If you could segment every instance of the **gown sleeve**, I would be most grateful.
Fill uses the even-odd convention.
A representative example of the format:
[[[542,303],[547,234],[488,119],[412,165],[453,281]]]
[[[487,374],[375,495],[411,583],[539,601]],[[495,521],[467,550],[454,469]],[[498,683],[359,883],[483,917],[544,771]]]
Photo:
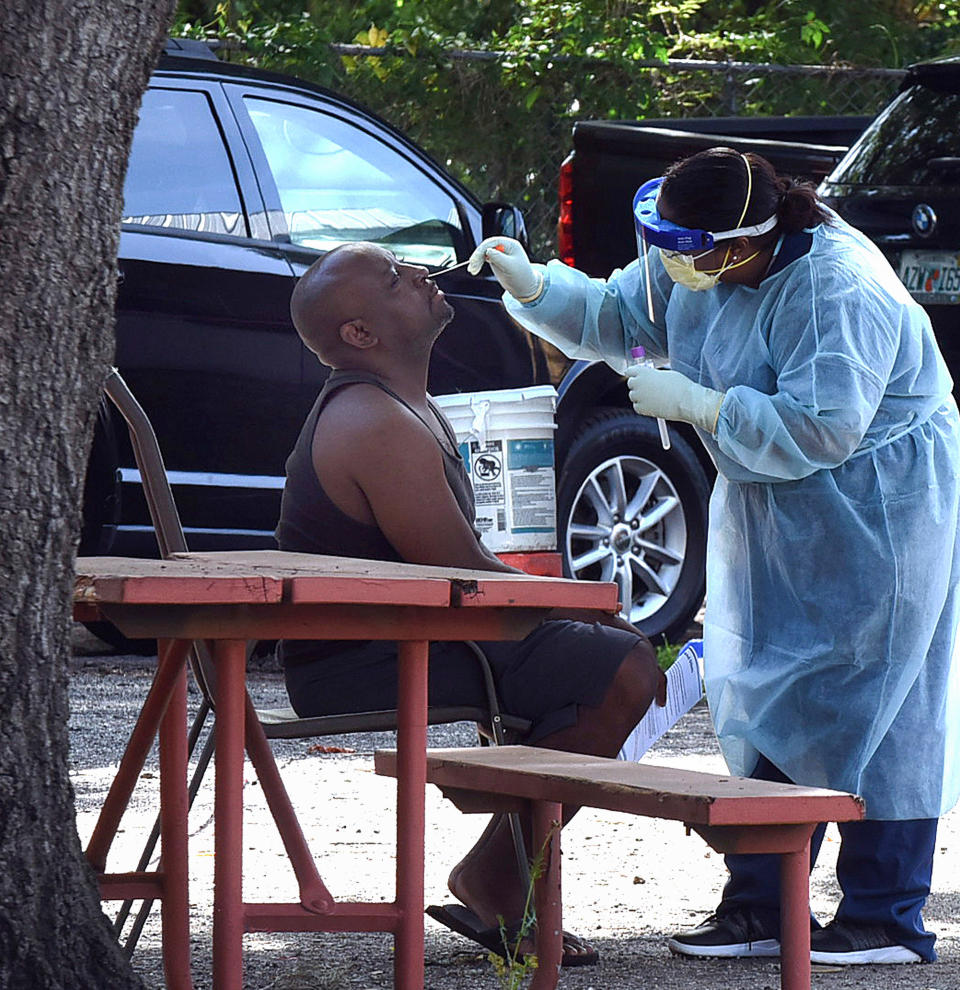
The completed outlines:
[[[522,304],[507,293],[502,297],[508,313],[520,325],[556,346],[568,357],[603,361],[620,374],[635,360],[630,356],[630,348],[643,345],[652,357],[667,357],[665,314],[672,283],[652,252],[651,264],[655,321],[648,319],[643,266],[641,261],[633,262],[624,269],[615,271],[607,280],[593,278],[558,261],[552,261],[540,269],[544,276],[544,290],[533,303]]]

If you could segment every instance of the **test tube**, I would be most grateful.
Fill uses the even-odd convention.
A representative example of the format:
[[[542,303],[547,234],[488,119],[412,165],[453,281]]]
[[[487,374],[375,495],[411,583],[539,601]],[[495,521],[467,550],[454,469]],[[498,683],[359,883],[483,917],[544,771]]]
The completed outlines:
[[[630,349],[631,356],[636,359],[638,363],[645,366],[654,367],[654,363],[652,359],[646,357],[646,353],[645,349],[642,345],[638,345]],[[658,427],[662,446],[665,451],[671,449],[671,444],[667,424],[663,418],[657,417]]]

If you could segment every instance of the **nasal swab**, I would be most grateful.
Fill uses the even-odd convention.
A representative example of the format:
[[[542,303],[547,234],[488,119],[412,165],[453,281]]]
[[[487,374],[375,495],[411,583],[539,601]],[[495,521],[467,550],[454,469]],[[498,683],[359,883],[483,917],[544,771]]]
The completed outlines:
[[[469,263],[469,259],[464,261],[443,269],[440,269],[430,274],[429,278],[435,278],[441,275],[444,275],[449,273],[466,267]]]
[[[445,275],[453,271],[466,267],[469,263],[470,259],[468,258],[467,260],[446,268],[441,269],[431,273],[430,278],[435,278],[441,275]],[[505,248],[499,245],[497,245],[493,248],[503,253],[506,253]]]

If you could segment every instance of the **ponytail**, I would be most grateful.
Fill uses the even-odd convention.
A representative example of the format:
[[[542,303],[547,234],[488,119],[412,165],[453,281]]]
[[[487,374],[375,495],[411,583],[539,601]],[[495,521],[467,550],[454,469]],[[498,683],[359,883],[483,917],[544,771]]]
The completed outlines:
[[[806,181],[801,181],[779,174],[776,178],[779,196],[777,215],[781,231],[785,234],[792,234],[829,221],[830,215],[819,200],[814,185]]]

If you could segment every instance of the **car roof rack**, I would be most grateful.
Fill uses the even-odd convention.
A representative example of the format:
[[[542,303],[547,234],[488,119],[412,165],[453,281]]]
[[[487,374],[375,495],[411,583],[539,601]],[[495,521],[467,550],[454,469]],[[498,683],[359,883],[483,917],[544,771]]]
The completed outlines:
[[[177,38],[167,38],[164,47],[164,54],[186,57],[218,60],[214,52],[222,45],[218,39],[204,40]]]

